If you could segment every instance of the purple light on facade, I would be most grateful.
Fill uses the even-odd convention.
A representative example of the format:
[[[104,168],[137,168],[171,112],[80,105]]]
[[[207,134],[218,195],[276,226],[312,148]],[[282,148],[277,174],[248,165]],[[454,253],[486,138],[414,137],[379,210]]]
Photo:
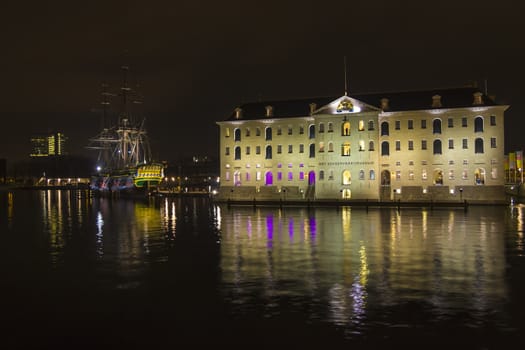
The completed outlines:
[[[288,228],[290,240],[294,239],[293,238],[294,232],[294,223],[293,218],[291,218],[289,219]]]

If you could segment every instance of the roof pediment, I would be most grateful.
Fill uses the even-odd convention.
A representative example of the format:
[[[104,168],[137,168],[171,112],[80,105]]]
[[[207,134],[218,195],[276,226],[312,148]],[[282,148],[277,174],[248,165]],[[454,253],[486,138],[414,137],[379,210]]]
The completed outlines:
[[[319,108],[315,110],[312,114],[347,114],[364,112],[371,111],[380,111],[380,109],[376,107],[372,106],[361,101],[346,95],[344,95]]]

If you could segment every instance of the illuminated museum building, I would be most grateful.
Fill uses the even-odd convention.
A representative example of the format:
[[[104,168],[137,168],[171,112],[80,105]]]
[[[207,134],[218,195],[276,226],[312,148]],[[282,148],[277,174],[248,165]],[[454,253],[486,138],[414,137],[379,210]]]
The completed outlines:
[[[220,130],[220,189],[219,198],[237,200],[269,199],[292,200],[358,200],[447,201],[451,200],[492,201],[504,200],[504,113],[508,106],[496,104],[493,98],[482,93],[474,87],[422,91],[345,95],[340,97],[249,103],[239,106],[226,120],[218,122]]]

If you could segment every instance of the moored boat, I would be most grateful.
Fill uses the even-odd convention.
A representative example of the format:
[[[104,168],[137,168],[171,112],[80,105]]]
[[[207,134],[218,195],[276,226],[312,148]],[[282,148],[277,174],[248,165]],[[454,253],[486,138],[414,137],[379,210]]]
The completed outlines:
[[[120,94],[113,94],[103,91],[103,127],[100,134],[90,140],[88,147],[99,151],[97,162],[97,173],[92,176],[89,189],[99,194],[129,194],[147,195],[155,192],[164,175],[164,167],[162,163],[152,161],[147,133],[144,127],[144,118],[138,122],[136,117],[129,111],[128,104],[136,104],[140,102],[133,97],[133,90],[126,85],[126,78],[128,67],[123,67],[125,75],[124,83],[120,90]],[[120,96],[123,108],[118,115],[116,123],[111,123],[107,108],[110,104],[109,98],[113,96]]]

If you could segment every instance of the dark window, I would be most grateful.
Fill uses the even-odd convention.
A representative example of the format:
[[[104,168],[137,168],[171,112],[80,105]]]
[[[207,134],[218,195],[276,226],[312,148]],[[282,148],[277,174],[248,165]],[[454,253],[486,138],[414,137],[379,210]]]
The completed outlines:
[[[273,128],[269,127],[267,129],[266,127],[265,134],[265,140],[272,140],[272,129]]]
[[[495,148],[497,147],[496,142],[496,138],[492,137],[491,140],[491,148]]]
[[[315,138],[315,125],[310,125],[309,130],[309,137],[310,139]]]
[[[395,130],[400,130],[400,122],[401,121],[397,120],[395,122]]]
[[[454,122],[453,118],[448,118],[448,128],[453,128],[454,124]]]
[[[433,154],[442,154],[442,145],[441,140],[434,140],[433,145]]]
[[[421,121],[421,129],[426,129],[427,125],[426,120],[424,119],[422,120]]]
[[[484,131],[483,122],[483,118],[481,117],[476,117],[474,121],[474,131],[477,132],[482,132]]]
[[[266,148],[266,154],[265,158],[268,159],[272,159],[272,146],[268,145]]]
[[[467,119],[468,118],[464,117],[462,119],[462,127],[467,127],[468,123],[467,124]]]
[[[388,122],[384,122],[382,123],[381,124],[381,136],[388,136],[389,134],[389,126]]]
[[[238,128],[234,130],[234,141],[241,141],[241,130]]]
[[[496,117],[495,115],[491,115],[490,118],[490,124],[491,126],[495,126],[496,124]]]
[[[439,119],[434,119],[433,124],[433,133],[436,134],[441,134],[441,120]]]
[[[240,160],[241,158],[241,148],[239,147],[235,147],[235,160]]]
[[[476,138],[475,143],[475,152],[476,154],[480,153],[480,154],[484,153],[484,148],[483,139],[479,138]]]
[[[309,156],[310,158],[314,158],[315,156],[315,144],[310,144],[309,149]]]
[[[408,120],[408,129],[413,129],[413,120]]]
[[[389,155],[389,143],[387,141],[383,141],[381,145],[381,155],[384,156]]]

